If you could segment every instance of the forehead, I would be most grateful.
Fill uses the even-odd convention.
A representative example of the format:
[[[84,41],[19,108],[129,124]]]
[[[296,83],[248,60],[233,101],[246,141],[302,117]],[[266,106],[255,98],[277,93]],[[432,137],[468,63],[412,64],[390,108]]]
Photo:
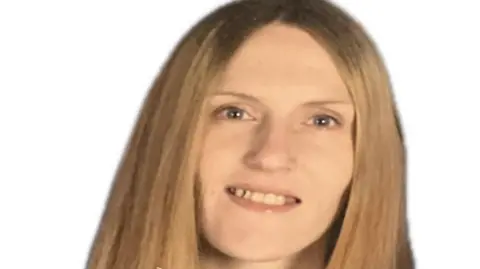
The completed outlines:
[[[221,91],[238,92],[255,96],[261,98],[268,98],[275,94],[281,96],[299,97],[297,99],[336,99],[349,100],[349,95],[330,55],[314,38],[304,31],[294,27],[281,24],[272,24],[266,26],[255,33],[239,48],[227,66]]]

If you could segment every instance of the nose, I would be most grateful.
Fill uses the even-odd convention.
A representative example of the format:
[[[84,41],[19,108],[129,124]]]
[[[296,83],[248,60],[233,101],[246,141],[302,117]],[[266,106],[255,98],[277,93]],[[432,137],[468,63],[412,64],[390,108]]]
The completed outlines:
[[[244,161],[247,166],[254,169],[272,172],[283,171],[288,171],[292,169],[295,164],[295,160],[292,155],[289,145],[290,141],[289,142],[290,135],[286,126],[281,124],[265,124],[260,125],[256,130],[251,143],[251,147],[244,157]]]

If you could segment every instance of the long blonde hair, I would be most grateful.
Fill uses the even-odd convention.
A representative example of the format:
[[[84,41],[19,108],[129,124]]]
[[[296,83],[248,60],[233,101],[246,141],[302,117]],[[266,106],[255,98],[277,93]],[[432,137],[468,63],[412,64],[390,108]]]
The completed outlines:
[[[218,8],[194,26],[180,42],[152,86],[145,101],[115,178],[110,195],[93,244],[87,265],[87,269],[153,269],[158,266],[167,269],[200,269],[200,261],[197,186],[195,176],[203,129],[202,118],[204,99],[214,89],[215,81],[239,46],[254,32],[265,25],[275,22],[291,25],[307,31],[331,54],[355,104],[356,114],[354,133],[355,163],[352,181],[347,193],[345,204],[329,230],[329,246],[326,259],[329,269],[407,269],[414,268],[407,228],[405,174],[405,152],[401,130],[387,71],[375,46],[358,22],[330,2],[319,0],[245,0],[233,2]]]

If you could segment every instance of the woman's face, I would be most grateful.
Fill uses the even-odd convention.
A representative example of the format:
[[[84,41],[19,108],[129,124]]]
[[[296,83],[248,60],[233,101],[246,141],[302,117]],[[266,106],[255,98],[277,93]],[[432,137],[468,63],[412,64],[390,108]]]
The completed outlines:
[[[306,33],[298,29],[278,24],[273,24],[264,28],[251,37],[236,53],[227,68],[224,80],[218,92],[208,100],[210,108],[210,119],[204,144],[199,173],[203,188],[203,210],[202,215],[204,236],[213,247],[232,258],[248,261],[282,260],[290,257],[313,243],[320,238],[332,221],[342,196],[352,176],[353,147],[351,134],[354,111],[348,92],[327,52]]]

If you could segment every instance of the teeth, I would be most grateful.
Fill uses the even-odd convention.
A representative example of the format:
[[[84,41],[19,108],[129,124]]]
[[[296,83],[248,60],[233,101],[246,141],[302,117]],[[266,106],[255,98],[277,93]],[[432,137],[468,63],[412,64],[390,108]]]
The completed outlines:
[[[255,202],[259,202],[257,203],[263,202],[264,198],[265,195],[262,193],[254,192],[252,195],[251,200]]]
[[[286,203],[286,199],[285,196],[278,196],[274,197],[276,198],[276,203],[279,204],[284,204]]]
[[[266,204],[272,205],[276,204],[276,198],[277,196],[273,194],[268,194],[264,196],[263,202]]]
[[[245,192],[241,189],[236,189],[235,191],[235,195],[239,197],[242,197],[244,193]]]
[[[270,193],[267,194],[258,192],[253,192],[251,191],[238,188],[231,188],[230,187],[229,192],[234,195],[241,198],[253,201],[253,202],[262,203],[269,205],[284,205],[287,203],[291,203],[295,202],[295,199],[291,197],[287,197],[282,195],[278,195]]]

